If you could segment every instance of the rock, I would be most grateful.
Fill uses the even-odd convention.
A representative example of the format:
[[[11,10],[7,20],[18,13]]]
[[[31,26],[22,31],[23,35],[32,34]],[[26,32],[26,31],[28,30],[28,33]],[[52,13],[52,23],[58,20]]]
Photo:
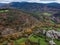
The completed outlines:
[[[43,30],[43,34],[47,33],[46,32],[46,30]]]
[[[60,32],[58,32],[54,30],[49,30],[48,32],[47,30],[46,36],[53,39],[58,39],[58,36],[60,36]]]
[[[57,32],[57,36],[60,37],[60,32]]]
[[[52,30],[48,30],[50,31],[47,31],[46,35],[47,37],[55,39],[54,38],[54,37],[52,33]]]
[[[50,40],[49,43],[51,45],[56,45],[56,43],[52,40]]]

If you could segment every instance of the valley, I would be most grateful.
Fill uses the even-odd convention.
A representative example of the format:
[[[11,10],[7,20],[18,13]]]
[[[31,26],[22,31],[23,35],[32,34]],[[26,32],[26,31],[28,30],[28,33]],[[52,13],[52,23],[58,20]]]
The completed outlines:
[[[56,4],[57,5],[55,6],[52,6],[55,5],[55,3],[53,3],[53,5],[51,4],[46,4],[32,3],[28,3],[24,2],[22,3],[14,2],[12,3],[10,5],[10,3],[3,6],[2,5],[2,9],[0,6],[0,45],[60,45],[60,8],[58,7],[57,6],[60,6],[60,4]]]

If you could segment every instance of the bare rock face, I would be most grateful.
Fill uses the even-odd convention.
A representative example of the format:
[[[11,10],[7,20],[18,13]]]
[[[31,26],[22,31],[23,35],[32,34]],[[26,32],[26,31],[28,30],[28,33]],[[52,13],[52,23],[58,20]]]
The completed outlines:
[[[49,43],[51,45],[56,45],[56,43],[52,40],[50,40]]]
[[[48,32],[47,30],[46,36],[51,38],[52,39],[58,39],[59,36],[60,38],[60,32],[53,30],[49,30]]]

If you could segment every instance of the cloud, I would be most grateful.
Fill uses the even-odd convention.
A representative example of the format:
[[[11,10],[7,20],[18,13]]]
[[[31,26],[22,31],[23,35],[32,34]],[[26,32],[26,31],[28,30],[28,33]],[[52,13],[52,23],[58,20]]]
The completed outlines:
[[[58,3],[60,3],[60,0],[57,0]]]
[[[5,3],[12,2],[12,0],[0,0],[0,3]]]
[[[5,3],[14,2],[23,2],[21,1],[30,2],[36,2],[41,3],[42,2],[47,3],[52,2],[56,2],[60,3],[60,0],[50,0],[52,1],[45,0],[47,1],[41,0],[0,0],[1,3]]]

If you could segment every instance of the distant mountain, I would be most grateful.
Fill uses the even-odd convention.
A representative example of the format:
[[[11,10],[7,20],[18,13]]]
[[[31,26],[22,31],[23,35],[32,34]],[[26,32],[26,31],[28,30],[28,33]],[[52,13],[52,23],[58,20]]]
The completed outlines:
[[[19,8],[26,11],[31,11],[29,12],[33,11],[31,12],[42,11],[51,11],[52,9],[52,11],[56,10],[60,10],[60,4],[56,3],[49,3],[45,4],[41,3],[34,3],[22,2],[12,2],[12,4],[11,2],[9,6],[12,7]]]
[[[60,10],[60,4],[58,3],[45,3],[47,4],[41,3],[35,3],[23,2],[13,2],[9,3],[12,5],[9,6],[16,7],[20,7],[20,8],[26,6],[28,7],[33,5],[33,6],[37,7],[36,6],[42,7],[46,6],[50,8],[59,8]],[[25,7],[25,8],[26,8],[27,7]]]
[[[23,2],[12,2],[2,7],[16,8],[18,8],[25,11],[34,12],[38,12],[36,11],[40,12],[41,10],[41,12],[46,11],[44,12],[48,11],[49,12],[53,11],[57,12],[55,11],[60,10],[60,4],[58,3],[46,3],[48,4],[40,3],[35,3]]]
[[[6,3],[0,3],[0,9],[4,9],[8,8],[8,4]]]
[[[52,8],[56,8],[60,9],[60,4],[58,3],[51,3],[47,4],[47,7]]]
[[[0,7],[5,5],[5,3],[0,3]]]

